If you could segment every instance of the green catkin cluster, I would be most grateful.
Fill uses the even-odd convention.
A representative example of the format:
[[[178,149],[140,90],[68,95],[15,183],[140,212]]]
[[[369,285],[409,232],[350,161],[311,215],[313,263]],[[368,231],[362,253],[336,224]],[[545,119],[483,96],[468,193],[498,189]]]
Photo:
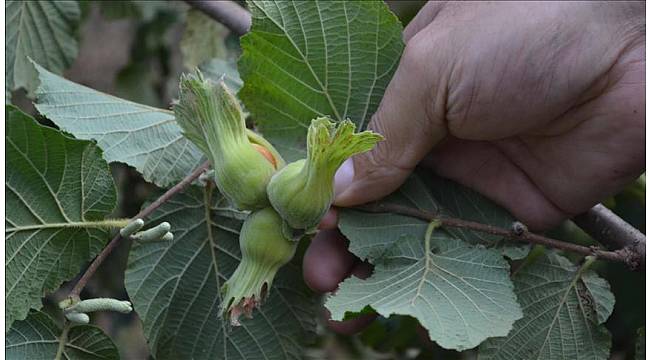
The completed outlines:
[[[307,137],[307,158],[285,166],[283,159],[268,141],[245,127],[244,116],[237,100],[222,81],[215,83],[205,79],[198,70],[196,75],[186,75],[181,78],[180,99],[174,107],[177,120],[185,136],[205,154],[212,164],[215,183],[222,194],[238,209],[252,211],[244,221],[239,238],[242,259],[235,271],[221,289],[221,315],[229,318],[231,325],[239,325],[240,316],[252,317],[252,311],[264,301],[270,290],[277,271],[291,260],[295,253],[298,242],[293,240],[295,236],[314,230],[331,205],[334,196],[333,183],[335,173],[344,161],[353,155],[370,150],[383,137],[369,131],[355,133],[355,125],[348,120],[337,123],[324,116],[311,121]],[[209,179],[207,175],[202,177],[200,183],[205,185]]]

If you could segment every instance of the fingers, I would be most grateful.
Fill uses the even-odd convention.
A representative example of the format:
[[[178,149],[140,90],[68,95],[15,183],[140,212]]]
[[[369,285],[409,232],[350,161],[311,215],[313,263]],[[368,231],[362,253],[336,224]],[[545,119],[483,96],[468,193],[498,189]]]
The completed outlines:
[[[483,194],[490,199],[505,208],[519,220],[523,222],[532,230],[545,230],[556,225],[568,216],[548,199],[531,180],[524,171],[505,156],[499,147],[491,143],[461,140],[453,138],[449,138],[437,146],[433,152],[423,161],[424,165],[432,167],[438,175],[448,178],[473,189]]]
[[[380,198],[390,193],[400,186],[419,162],[439,140],[446,136],[446,127],[443,121],[446,95],[446,74],[450,73],[442,70],[446,67],[445,51],[440,51],[445,38],[425,30],[410,38],[395,74],[387,88],[379,108],[370,121],[368,128],[384,136],[385,140],[381,142],[371,151],[358,155],[339,169],[335,180],[337,192],[335,204],[341,206],[353,206]]]
[[[444,7],[448,5],[448,1],[429,1],[421,8],[416,16],[409,22],[408,26],[404,29],[403,34],[403,38],[404,42],[408,43],[411,38],[423,29],[434,20]]]
[[[313,239],[303,258],[303,275],[306,283],[314,291],[323,293],[332,291],[337,288],[339,283],[349,275],[356,261],[356,257],[347,250],[347,241],[338,230],[321,230]]]
[[[329,230],[336,229],[337,227],[338,217],[337,210],[334,208],[330,208],[323,218],[322,218],[320,223],[318,227],[321,230]]]
[[[376,319],[378,315],[375,313],[363,314],[351,319],[342,321],[336,321],[332,320],[329,311],[325,310],[326,312],[327,326],[335,332],[346,335],[351,335],[360,332]],[[351,271],[352,275],[361,279],[365,279],[372,274],[372,265],[366,262],[357,262]]]
[[[330,329],[340,334],[347,335],[352,335],[361,331],[364,329],[378,317],[376,313],[371,314],[364,314],[352,319],[341,321],[328,320],[327,325]],[[329,320],[330,316],[329,311],[325,310],[325,315]]]
[[[373,272],[370,264],[358,261],[356,257],[347,250],[347,241],[338,230],[321,230],[314,238],[305,254],[303,261],[303,273],[305,281],[312,290],[323,293],[335,291],[340,282],[351,275],[364,279]],[[327,324],[333,331],[343,334],[351,334],[361,331],[376,318],[378,314],[364,314],[355,318],[343,321],[327,320]],[[325,309],[325,318],[330,319],[330,313]]]

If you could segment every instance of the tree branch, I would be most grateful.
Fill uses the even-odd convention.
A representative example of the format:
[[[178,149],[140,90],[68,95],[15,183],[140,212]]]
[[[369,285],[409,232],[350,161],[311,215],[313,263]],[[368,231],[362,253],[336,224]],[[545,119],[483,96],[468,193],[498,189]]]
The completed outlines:
[[[611,251],[606,251],[593,247],[587,247],[550,238],[530,232],[526,228],[510,229],[505,229],[494,226],[446,216],[409,207],[395,204],[372,203],[353,208],[367,212],[376,213],[391,213],[403,215],[420,219],[430,222],[435,220],[440,221],[443,226],[462,228],[494,235],[502,236],[507,239],[536,244],[567,251],[573,252],[584,255],[591,255],[601,259],[625,263],[631,270],[639,270],[641,261],[645,257],[645,253],[641,254],[627,247],[619,250]]]
[[[164,203],[176,194],[180,192],[200,176],[209,166],[209,162],[205,162],[184,179],[168,190],[156,200],[133,217],[133,219],[143,219],[151,214]],[[122,238],[118,232],[117,234],[100,253],[93,261],[83,274],[69,294],[69,297],[78,297],[83,289],[102,263],[118,245]]]
[[[248,32],[252,22],[251,15],[248,11],[232,1],[189,0],[185,0],[186,3],[214,19],[225,26],[237,35],[241,36]]]
[[[611,250],[627,248],[635,252],[639,253],[639,259],[643,261],[639,265],[641,268],[645,267],[645,250],[646,240],[645,235],[615,214],[600,203],[586,212],[573,218],[573,222],[593,238],[600,243]]]

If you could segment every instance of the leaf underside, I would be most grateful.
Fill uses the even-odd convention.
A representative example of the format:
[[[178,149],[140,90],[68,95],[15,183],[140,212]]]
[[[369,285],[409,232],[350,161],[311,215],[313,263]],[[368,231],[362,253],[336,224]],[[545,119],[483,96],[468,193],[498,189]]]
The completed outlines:
[[[426,252],[424,239],[428,223],[420,219],[392,213],[370,213],[357,210],[345,210],[340,213],[339,228],[350,241],[349,251],[375,265],[373,276],[365,280],[350,278],[343,283],[335,295],[328,299],[326,305],[334,317],[341,320],[347,312],[358,312],[368,305],[386,317],[392,314],[415,316],[429,332],[430,338],[445,348],[460,350],[473,348],[489,337],[507,335],[513,323],[522,316],[509,275],[509,265],[502,256],[510,254],[525,256],[527,249],[519,251],[518,246],[495,236],[447,228],[434,232],[430,253]],[[395,205],[502,226],[509,226],[514,219],[507,212],[468,189],[419,170],[408,179],[398,191],[384,199],[382,203]]]
[[[100,251],[108,236],[107,231],[85,226],[88,222],[101,220],[114,209],[116,200],[115,187],[106,162],[102,159],[101,152],[92,142],[72,139],[51,128],[41,126],[32,118],[9,105],[6,109],[6,175],[5,190],[6,202],[5,235],[6,307],[5,320],[8,328],[14,320],[26,318],[29,308],[39,309],[44,291],[54,290],[64,281],[77,274],[83,264]]]
[[[151,218],[151,222],[173,221],[174,240],[171,244],[165,242],[138,244],[131,250],[126,275],[126,288],[143,323],[144,331],[156,359],[302,359],[301,346],[306,335],[314,332],[315,300],[303,284],[300,268],[291,264],[282,268],[276,277],[266,302],[253,313],[253,319],[243,319],[241,327],[229,328],[227,321],[218,317],[222,285],[234,271],[240,260],[238,233],[242,223],[242,213],[227,206],[223,197],[215,192],[213,196],[209,189],[194,188],[187,192],[176,196],[156,211]]]
[[[507,211],[466,187],[433,175],[425,169],[418,169],[397,191],[382,200],[382,204],[392,204],[443,215],[497,226],[508,229],[515,220]],[[402,235],[411,235],[418,238],[424,238],[427,222],[417,218],[390,213],[368,213],[356,210],[344,209],[338,223],[343,233],[351,239],[362,239],[358,241],[352,240],[350,244],[350,250],[357,255],[361,254],[371,259],[381,254],[385,247],[384,239],[396,239]],[[509,241],[505,241],[502,237],[463,229],[446,227],[445,231],[453,237],[461,240],[470,245],[482,245],[486,247],[498,249],[503,255],[513,259],[520,259],[526,256],[530,247]]]
[[[613,296],[607,287],[601,287],[594,292],[594,282],[605,282],[594,273],[590,271],[582,273],[568,260],[553,252],[548,252],[516,273],[513,279],[517,296],[522,306],[524,317],[516,322],[508,337],[490,339],[480,346],[478,359],[528,360],[533,359],[608,359],[611,345],[610,334],[602,323],[613,309]]]
[[[22,87],[26,88],[31,95],[38,85],[36,73],[28,58],[32,59],[51,71],[58,74],[71,65],[78,52],[78,45],[74,35],[74,30],[78,25],[80,17],[80,10],[77,1],[25,1],[9,0],[5,2],[6,22],[5,63],[6,88],[13,90]]]
[[[506,335],[515,321],[521,317],[521,311],[517,303],[509,277],[509,265],[496,251],[474,246],[469,246],[441,231],[435,231],[431,240],[432,252],[426,253],[423,239],[406,234],[398,238],[385,238],[385,247],[382,254],[374,260],[374,271],[371,277],[365,280],[352,277],[344,281],[335,295],[329,298],[326,305],[335,320],[341,320],[347,311],[358,312],[368,305],[385,317],[395,314],[415,316],[429,332],[430,338],[445,348],[463,350],[475,347],[488,337]]]
[[[45,313],[33,310],[25,320],[15,322],[5,337],[5,358],[11,360],[20,360],[27,359],[34,360],[41,359],[45,360],[55,359],[59,347],[62,330],[55,320]],[[79,360],[106,360],[119,359],[117,348],[103,331],[95,326],[87,325],[80,325],[70,328],[60,359]]]
[[[97,141],[97,145],[103,150],[105,159],[109,162],[123,162],[136,168],[146,180],[162,187],[175,183],[191,172],[204,161],[204,157],[194,145],[182,136],[180,128],[176,123],[173,112],[136,103],[105,94],[56,76],[37,65],[41,82],[37,92],[37,110],[52,121],[63,130],[81,139],[92,139]]]

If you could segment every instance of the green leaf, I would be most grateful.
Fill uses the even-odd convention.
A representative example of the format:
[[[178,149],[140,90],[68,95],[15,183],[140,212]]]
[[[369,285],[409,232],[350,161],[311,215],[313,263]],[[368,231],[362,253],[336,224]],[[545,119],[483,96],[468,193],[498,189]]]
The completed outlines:
[[[514,219],[508,212],[471,190],[448,180],[436,176],[423,169],[417,171],[394,193],[382,200],[381,204],[388,205],[392,204],[419,210],[483,223],[509,229]],[[385,239],[395,239],[406,234],[423,239],[428,223],[420,219],[391,213],[369,213],[356,210],[346,209],[340,212],[339,226],[344,234],[350,239],[362,238],[359,242],[351,241],[349,250],[358,255],[372,259],[381,256],[385,248]],[[453,237],[470,244],[478,244],[499,249],[503,255],[513,259],[520,259],[526,256],[530,247],[526,245],[520,245],[497,236],[449,227],[445,227],[445,231]]]
[[[229,207],[222,196],[207,189],[194,188],[187,192],[176,196],[152,214],[151,223],[168,221],[173,223],[174,240],[170,243],[165,242],[137,244],[131,251],[126,272],[126,288],[137,312],[142,320],[144,332],[149,341],[152,352],[157,359],[301,359],[301,342],[314,330],[315,300],[303,284],[300,268],[294,264],[283,267],[277,275],[267,301],[253,313],[253,319],[242,321],[242,326],[229,329],[226,320],[218,317],[221,286],[233,272],[240,260],[238,233],[242,223],[242,213]]]
[[[6,106],[6,167],[5,192],[6,200],[5,237],[6,307],[5,320],[8,327],[14,320],[26,318],[29,308],[40,308],[43,292],[56,289],[62,282],[77,274],[81,266],[100,251],[108,236],[107,231],[99,228],[124,225],[119,222],[106,221],[102,219],[113,210],[116,201],[115,186],[107,165],[101,156],[101,151],[92,142],[76,140],[63,135],[57,130],[39,125],[35,120],[12,106]]]
[[[135,103],[96,91],[57,76],[37,65],[41,82],[37,93],[38,97],[36,106],[39,111],[62,129],[81,139],[93,139],[104,152],[105,159],[109,162],[123,162],[134,167],[143,174],[144,179],[162,187],[176,183],[205,161],[201,152],[190,142],[182,136],[180,127],[176,124],[173,112]]]
[[[376,109],[398,63],[403,47],[401,36],[402,28],[398,20],[382,1],[317,1],[311,2],[277,1],[248,1],[253,20],[251,31],[240,40],[243,52],[238,65],[245,84],[240,93],[241,98],[264,134],[289,161],[304,157],[304,141],[309,123],[316,117],[328,115],[336,120],[352,119],[359,129],[363,129]]]
[[[395,314],[414,316],[428,330],[430,338],[444,348],[462,350],[473,348],[489,337],[507,335],[516,319],[522,318],[521,311],[517,303],[509,277],[509,265],[498,252],[478,246],[471,246],[440,231],[435,231],[431,239],[430,248],[426,247],[424,238],[410,235],[394,237],[387,234],[382,237],[384,248],[382,254],[374,259],[374,273],[367,279],[349,278],[342,283],[335,295],[327,300],[326,305],[335,320],[342,320],[346,312],[358,312],[368,305],[385,317]],[[364,243],[368,241],[367,237],[351,237],[346,234],[352,243]],[[356,256],[365,257],[364,250],[355,252]]]
[[[428,174],[424,171],[419,171],[420,177],[435,200],[442,209],[443,213],[452,217],[488,224],[507,229],[511,228],[512,224],[516,219],[507,211],[473,190],[449,180]],[[460,228],[450,228],[445,228],[450,234],[471,244],[498,244],[502,249],[503,255],[515,260],[524,258],[530,250],[530,245],[518,243],[506,240],[499,236]]]
[[[515,290],[525,316],[516,322],[513,329],[507,337],[490,339],[479,347],[479,359],[579,359],[608,359],[611,342],[609,333],[602,323],[604,314],[602,309],[607,308],[611,311],[610,301],[613,297],[609,290],[600,285],[598,290],[594,292],[594,286],[596,274],[588,270],[586,265],[578,269],[565,258],[553,252],[548,252],[522,268],[514,275]]]
[[[37,86],[37,75],[28,57],[41,64],[47,69],[58,74],[71,65],[78,52],[78,45],[73,33],[79,24],[80,10],[77,1],[27,1],[7,0],[5,4],[6,17],[5,72],[7,85],[11,91],[23,87],[32,95]]]
[[[112,20],[116,20],[131,17],[137,18],[140,12],[140,10],[136,2],[129,0],[121,0],[119,1],[102,1],[98,2],[102,15],[106,18]],[[83,0],[91,3],[92,3],[92,0]]]
[[[81,360],[104,359],[118,359],[119,355],[116,347],[108,337],[99,328],[89,325],[81,325],[63,329],[58,325],[56,321],[44,312],[32,311],[25,320],[15,322],[5,337],[5,355],[8,360],[28,359],[32,360],[41,359],[58,359]]]
[[[226,56],[227,52],[224,41],[229,32],[225,27],[200,11],[195,9],[190,9],[187,14],[185,29],[180,44],[180,48],[183,58],[183,63],[187,69],[191,70],[208,60],[214,58],[222,58]]]
[[[635,360],[644,360],[646,359],[645,354],[645,327],[643,327],[638,330],[638,335],[635,348]]]
[[[615,302],[615,298],[610,289],[609,283],[604,279],[600,277],[594,272],[587,272],[582,275],[581,279],[584,284],[589,295],[594,302],[594,309],[596,312],[598,324],[604,323],[610,316],[612,314]]]

